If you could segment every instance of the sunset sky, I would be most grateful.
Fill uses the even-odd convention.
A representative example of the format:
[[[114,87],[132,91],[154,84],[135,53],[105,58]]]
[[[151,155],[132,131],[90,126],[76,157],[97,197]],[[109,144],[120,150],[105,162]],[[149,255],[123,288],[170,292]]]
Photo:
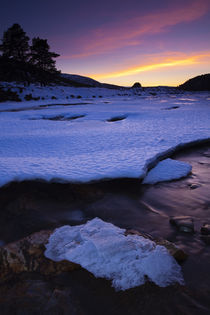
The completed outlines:
[[[104,1],[94,0],[62,0],[54,2],[50,0],[2,0],[0,14],[0,36],[2,37],[3,32],[14,23],[19,23],[27,33],[30,38],[37,36],[47,38],[52,50],[62,55],[57,60],[57,68],[66,73],[86,75],[103,82],[129,86],[138,80],[143,86],[166,85],[178,85],[194,76],[210,72],[210,0],[149,0],[145,1],[137,0],[108,0]]]

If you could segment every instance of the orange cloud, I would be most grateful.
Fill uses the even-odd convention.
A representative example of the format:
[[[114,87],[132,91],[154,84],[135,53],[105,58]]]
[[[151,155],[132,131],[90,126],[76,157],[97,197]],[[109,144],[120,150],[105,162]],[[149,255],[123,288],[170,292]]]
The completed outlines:
[[[72,58],[79,58],[104,53],[128,46],[135,46],[140,44],[140,42],[144,36],[155,34],[165,31],[168,27],[183,23],[190,22],[200,18],[208,11],[210,5],[209,0],[199,0],[201,1],[194,0],[190,5],[189,2],[181,7],[177,7],[143,16],[139,15],[120,23],[112,23],[104,26],[94,31],[90,32],[76,41],[73,46],[77,46],[78,54],[63,57],[63,59]]]
[[[177,58],[179,57],[175,56],[180,54],[175,54],[174,57],[168,57],[162,60],[158,63],[154,63],[146,64],[139,66],[140,65],[131,68],[122,70],[117,72],[113,72],[101,74],[91,74],[89,75],[95,79],[99,79],[114,78],[132,75],[142,72],[150,71],[162,68],[165,68],[179,66],[184,66],[201,63],[207,61],[205,60],[210,58],[210,52],[205,52],[207,53],[202,53],[188,57],[184,56]]]

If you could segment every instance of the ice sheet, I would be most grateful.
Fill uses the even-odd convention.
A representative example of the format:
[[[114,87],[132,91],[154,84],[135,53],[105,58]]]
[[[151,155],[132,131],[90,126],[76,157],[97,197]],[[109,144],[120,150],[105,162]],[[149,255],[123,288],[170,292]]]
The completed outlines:
[[[118,96],[95,100],[93,104],[85,104],[69,106],[58,105],[15,112],[0,112],[0,187],[14,180],[39,179],[68,182],[87,182],[93,180],[121,177],[142,178],[146,175],[147,167],[151,161],[156,161],[160,155],[167,153],[180,145],[204,139],[210,139],[210,100],[207,93],[199,94],[188,93],[184,98],[179,95],[157,95],[153,97],[149,94],[143,97],[134,95],[129,97]],[[5,103],[0,105],[2,109],[34,106],[34,101],[31,105],[26,102],[16,104]],[[60,115],[67,117],[83,115],[85,116],[74,120],[46,120]],[[122,117],[126,119],[113,122],[108,122],[111,118]],[[174,106],[178,102],[180,107],[170,110],[166,109]],[[185,102],[188,97],[191,103]],[[61,99],[56,103],[63,103]],[[47,103],[42,100],[42,105]],[[37,101],[39,106],[41,101]]]

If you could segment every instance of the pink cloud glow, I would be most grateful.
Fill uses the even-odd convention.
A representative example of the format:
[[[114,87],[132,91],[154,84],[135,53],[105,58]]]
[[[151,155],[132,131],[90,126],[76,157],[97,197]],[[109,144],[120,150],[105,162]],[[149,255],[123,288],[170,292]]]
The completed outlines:
[[[77,52],[71,55],[62,56],[60,59],[81,58],[105,53],[128,46],[138,46],[145,35],[146,36],[156,34],[167,31],[168,28],[177,25],[177,24],[190,22],[200,18],[208,11],[210,4],[208,0],[199,0],[201,1],[194,0],[190,5],[188,3],[181,7],[174,7],[163,11],[142,16],[136,16],[133,18],[123,21],[120,23],[111,23],[107,24],[102,27],[88,33],[78,39],[75,39],[74,46]]]

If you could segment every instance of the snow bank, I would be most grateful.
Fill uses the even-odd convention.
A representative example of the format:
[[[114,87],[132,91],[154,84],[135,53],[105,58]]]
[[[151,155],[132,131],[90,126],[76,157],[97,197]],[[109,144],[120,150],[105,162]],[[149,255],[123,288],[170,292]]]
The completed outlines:
[[[176,180],[186,176],[191,172],[192,168],[192,166],[188,163],[175,160],[168,158],[158,163],[154,168],[150,170],[145,178],[144,177],[143,183],[146,184],[154,184],[159,182]]]
[[[84,98],[88,98],[92,99],[100,97],[113,97],[121,95],[121,96],[125,95],[134,95],[134,91],[131,90],[125,91],[122,89],[109,89],[102,87],[74,87],[55,85],[48,86],[42,87],[37,84],[32,84],[26,88],[21,84],[13,82],[10,83],[6,82],[1,82],[1,86],[5,89],[10,89],[18,94],[20,99],[24,102],[26,96],[31,95],[32,98],[31,101],[27,101],[27,105],[30,105],[31,102],[35,104],[45,101],[55,103],[60,101],[68,103],[69,101],[78,99],[82,100]],[[22,101],[19,106],[23,105]],[[15,102],[11,102],[12,104]]]
[[[183,144],[204,139],[210,139],[210,100],[207,94],[190,94],[183,98],[178,95],[166,96],[160,95],[144,97],[140,96],[126,97],[117,97],[94,99],[94,103],[90,104],[89,100],[85,103],[74,105],[67,105],[67,103],[45,107],[38,107],[15,112],[6,112],[0,111],[0,187],[12,181],[40,179],[51,181],[74,182],[87,182],[93,180],[99,180],[107,178],[143,178],[147,171],[147,166],[161,155]],[[0,104],[0,108],[9,110],[15,106],[30,107],[27,102],[16,105],[8,103]],[[126,117],[123,121],[107,122],[114,117]],[[165,110],[165,108],[171,107],[178,103],[180,107],[175,110]],[[62,121],[45,119],[48,117],[52,118],[62,116]],[[45,106],[47,101],[40,101],[36,103]],[[80,118],[68,121],[68,118],[75,116]],[[55,93],[53,87],[51,92]],[[82,89],[77,91],[82,93]]]
[[[67,260],[79,264],[97,277],[101,277],[112,280],[113,287],[117,290],[124,290],[144,284],[147,279],[162,287],[167,286],[176,282],[183,284],[183,279],[180,267],[168,252],[165,247],[157,245],[152,241],[136,235],[124,235],[125,230],[117,227],[110,223],[106,223],[98,218],[96,218],[83,225],[75,226],[64,226],[55,230],[55,232],[49,237],[49,242],[46,246],[45,256],[55,261]]]

